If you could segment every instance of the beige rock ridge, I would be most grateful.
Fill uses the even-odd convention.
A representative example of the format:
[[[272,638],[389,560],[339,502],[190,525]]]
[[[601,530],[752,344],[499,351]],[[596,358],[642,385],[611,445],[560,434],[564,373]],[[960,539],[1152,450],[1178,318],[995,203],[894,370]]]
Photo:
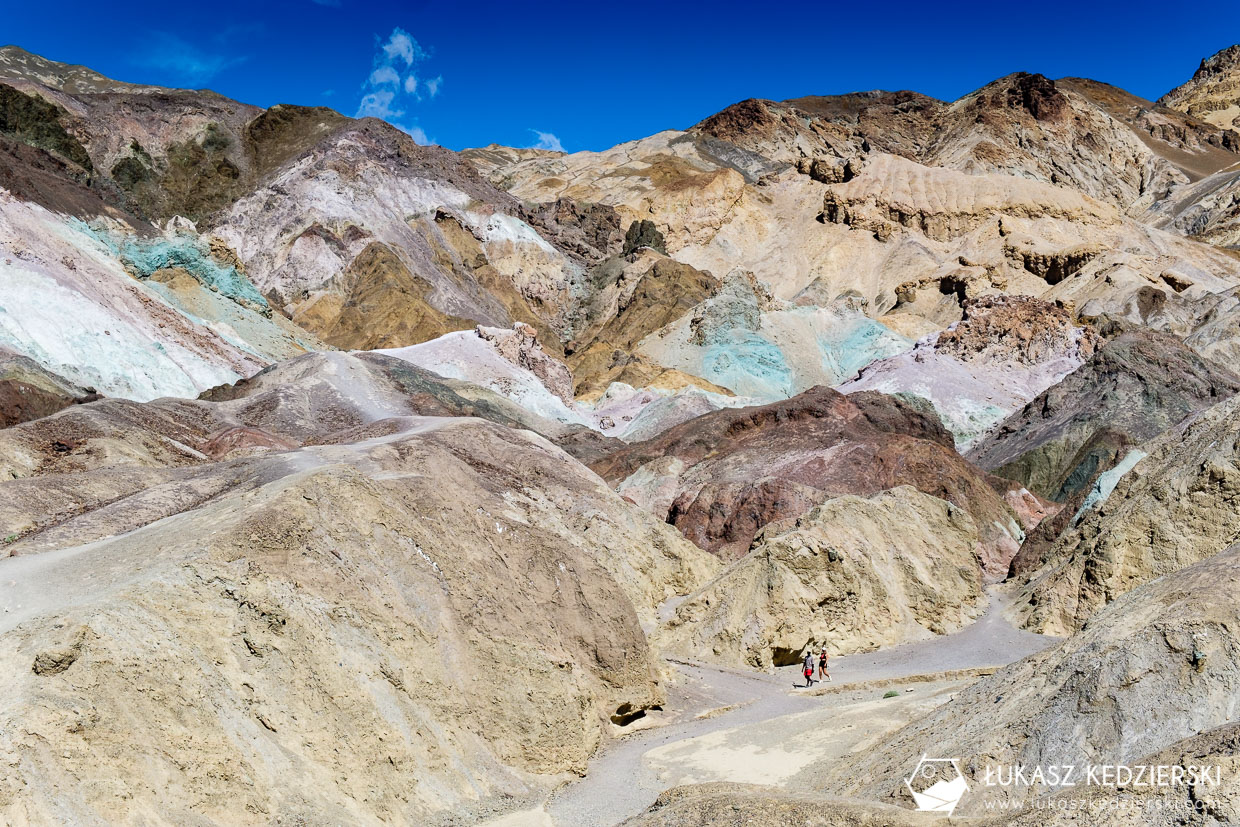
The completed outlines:
[[[795,526],[769,527],[759,535],[754,549],[681,604],[655,638],[659,645],[694,658],[736,666],[768,668],[797,662],[806,648],[824,646],[835,655],[863,651],[955,631],[980,615],[983,598],[980,572],[974,553],[980,539],[972,519],[960,508],[904,485],[869,497],[846,496],[826,501],[795,521]]]
[[[1234,397],[1185,420],[1145,446],[1146,456],[1121,478],[1114,491],[1094,510],[1087,512],[1044,553],[1041,567],[1029,575],[1012,609],[1015,618],[1027,628],[1052,634],[1072,633],[1084,626],[1098,609],[1145,582],[1209,558],[1235,542],[1240,530],[1236,501],[1240,488],[1237,456],[1240,452],[1239,398]]]
[[[1209,294],[1228,290],[1237,277],[1236,260],[1225,254],[1146,227],[1122,217],[1111,208],[1070,190],[1005,176],[964,174],[934,167],[924,167],[893,156],[875,157],[856,179],[829,187],[824,199],[823,219],[871,234],[889,246],[917,248],[920,262],[886,305],[946,322],[958,315],[957,298],[1001,291],[1070,302],[1083,314],[1113,313],[1141,323],[1187,333],[1205,308],[1197,304]]]
[[[827,221],[852,226],[888,237],[897,225],[915,230],[934,241],[948,241],[964,235],[998,216],[1020,219],[1067,219],[1084,224],[1110,224],[1118,221],[1118,211],[1077,191],[1005,175],[969,174],[919,164],[892,156],[875,157],[860,176],[828,188],[824,206]]]
[[[1233,128],[1240,124],[1240,45],[1233,45],[1202,61],[1190,80],[1172,90],[1159,99],[1159,103],[1182,111],[1224,128]]]
[[[54,552],[10,558],[0,643],[5,669],[0,751],[11,770],[0,784],[0,810],[8,823],[113,821],[142,810],[159,824],[199,819],[256,824],[308,817],[429,824],[478,807],[493,809],[545,789],[562,772],[582,772],[613,714],[622,717],[663,699],[640,623],[673,589],[688,590],[714,571],[714,563],[667,527],[625,503],[579,464],[539,437],[474,419],[414,417],[380,421],[400,428],[363,431],[352,441],[208,466],[225,489],[151,524],[127,501],[136,530],[79,546],[68,539]]]
[[[775,297],[791,301],[809,287],[828,300],[851,292],[860,295],[874,318],[894,310],[923,317],[942,327],[960,317],[959,298],[999,292],[1070,301],[1083,313],[1109,312],[1186,335],[1206,308],[1198,305],[1206,295],[1230,290],[1240,278],[1240,262],[1225,253],[1146,226],[1124,216],[1113,207],[1067,188],[1008,175],[971,175],[872,151],[857,175],[844,183],[823,184],[788,167],[753,181],[711,157],[702,139],[690,133],[662,133],[606,151],[521,161],[491,173],[521,199],[542,200],[561,195],[614,205],[626,218],[649,217],[660,227],[672,258],[716,274],[742,268],[769,285]],[[731,182],[726,197],[715,191],[722,176]],[[670,164],[681,173],[669,180],[659,172]]]
[[[1240,549],[1233,547],[1206,560],[1135,589],[1099,611],[1084,628],[1057,647],[1015,663],[965,689],[922,721],[911,723],[874,748],[832,768],[825,785],[833,794],[907,806],[912,803],[903,781],[921,754],[956,757],[972,789],[957,811],[966,816],[987,814],[986,802],[1025,801],[1058,791],[1045,787],[983,785],[985,767],[1022,765],[1026,767],[1134,763],[1183,739],[1231,723],[1235,713],[1235,687],[1240,684],[1240,614],[1234,595],[1240,572]]]

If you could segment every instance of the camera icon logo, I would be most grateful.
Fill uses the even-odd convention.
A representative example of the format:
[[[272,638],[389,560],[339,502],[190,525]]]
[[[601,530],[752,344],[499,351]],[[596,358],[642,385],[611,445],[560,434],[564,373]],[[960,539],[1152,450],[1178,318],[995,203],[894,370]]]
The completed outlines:
[[[905,783],[917,806],[918,811],[935,812],[950,816],[964,795],[969,789],[965,778],[959,769],[958,758],[932,758],[923,754],[911,775],[905,779]]]

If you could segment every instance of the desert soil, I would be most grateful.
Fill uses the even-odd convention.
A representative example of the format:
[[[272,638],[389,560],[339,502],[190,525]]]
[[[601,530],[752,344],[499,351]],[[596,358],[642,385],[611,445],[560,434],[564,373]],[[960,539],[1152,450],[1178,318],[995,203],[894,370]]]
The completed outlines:
[[[1004,665],[1053,645],[1059,639],[1017,630],[1000,616],[1008,598],[992,589],[987,612],[974,623],[954,634],[866,653],[830,659],[831,682],[806,690],[797,666],[779,668],[771,674],[683,662],[668,662],[673,673],[666,710],[629,725],[633,732],[621,736],[592,759],[587,776],[561,787],[541,806],[486,823],[488,827],[602,827],[617,824],[647,808],[661,792],[679,785],[720,781],[765,784],[820,793],[817,781],[832,761],[867,746],[946,701],[975,678],[965,672]],[[882,697],[894,689],[898,697]]]

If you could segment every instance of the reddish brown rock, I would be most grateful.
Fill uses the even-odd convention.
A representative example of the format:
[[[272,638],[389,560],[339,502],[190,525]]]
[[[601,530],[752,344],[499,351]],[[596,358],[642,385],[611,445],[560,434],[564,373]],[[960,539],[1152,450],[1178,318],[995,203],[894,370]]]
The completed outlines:
[[[621,448],[592,462],[593,469],[615,485],[642,470],[629,485],[667,485],[667,462],[643,467],[669,456],[684,464],[675,481],[676,493],[666,514],[660,514],[699,546],[730,560],[746,554],[757,531],[766,525],[799,516],[822,501],[847,494],[869,495],[905,484],[966,509],[980,528],[979,562],[991,577],[1002,576],[1022,534],[1040,518],[1041,509],[1030,506],[1022,494],[1018,514],[1003,498],[1019,487],[988,476],[955,453],[952,437],[934,417],[920,412],[894,397],[869,391],[846,396],[819,386],[789,400],[763,406],[716,411],[673,428],[653,439]]]
[[[1026,296],[1010,296],[999,294],[966,300],[962,307],[964,315],[961,323],[942,332],[937,339],[936,350],[964,361],[982,356],[1034,365],[1058,356],[1074,345],[1078,346],[1080,358],[1090,358],[1097,346],[1100,337],[1090,328],[1079,329],[1069,309],[1061,302],[1047,302]]]
[[[0,429],[44,417],[75,404],[92,401],[99,398],[93,389],[79,387],[45,369],[29,358],[0,348]]]

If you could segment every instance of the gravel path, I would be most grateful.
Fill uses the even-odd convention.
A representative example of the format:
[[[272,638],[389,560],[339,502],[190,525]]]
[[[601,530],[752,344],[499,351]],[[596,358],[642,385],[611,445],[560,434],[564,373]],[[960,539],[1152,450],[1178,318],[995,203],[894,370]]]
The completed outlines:
[[[852,682],[892,678],[950,670],[1005,665],[1047,648],[1060,639],[1013,628],[1001,615],[1011,600],[993,588],[989,591],[990,604],[985,614],[974,623],[954,634],[865,653],[830,658],[828,670],[835,682]],[[789,675],[799,677],[799,667],[785,668]]]
[[[795,683],[803,683],[797,666],[782,668],[772,674],[677,663],[683,681],[669,690],[668,713],[678,715],[669,725],[625,736],[593,758],[587,776],[556,791],[544,807],[551,823],[560,827],[610,827],[645,809],[665,788],[643,757],[651,750],[716,731],[736,728],[799,712],[810,711],[835,702],[831,696],[813,696],[792,691]],[[1006,600],[993,590],[989,609],[978,621],[955,634],[868,653],[831,658],[830,672],[836,684],[904,677],[957,669],[1005,665],[1054,644],[1057,639],[1016,630],[1000,616]],[[694,717],[701,712],[738,705],[714,717]]]

